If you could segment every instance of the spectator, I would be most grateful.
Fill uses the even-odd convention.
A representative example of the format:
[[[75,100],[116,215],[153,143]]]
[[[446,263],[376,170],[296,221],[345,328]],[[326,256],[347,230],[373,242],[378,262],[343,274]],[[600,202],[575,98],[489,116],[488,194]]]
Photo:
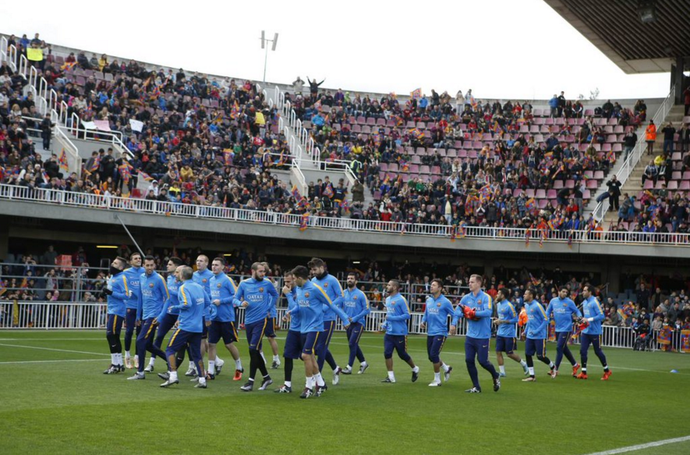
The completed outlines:
[[[653,120],[650,120],[649,124],[646,128],[645,133],[647,145],[647,155],[653,155],[654,145],[655,140],[656,142],[657,130]]]
[[[610,210],[619,211],[619,199],[621,195],[621,189],[622,185],[615,174],[614,174],[610,180],[605,184],[608,188]]]

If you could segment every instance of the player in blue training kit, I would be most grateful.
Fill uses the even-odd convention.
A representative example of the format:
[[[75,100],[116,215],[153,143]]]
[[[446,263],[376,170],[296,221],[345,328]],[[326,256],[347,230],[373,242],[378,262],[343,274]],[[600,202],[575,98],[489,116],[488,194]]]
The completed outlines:
[[[130,267],[123,270],[128,282],[128,286],[132,293],[131,297],[126,300],[126,316],[125,323],[126,327],[125,334],[125,365],[128,369],[132,368],[131,354],[130,352],[132,340],[135,330],[138,338],[141,331],[141,322],[137,317],[137,311],[141,293],[140,286],[140,278],[144,271],[142,264],[142,257],[140,253],[136,252],[130,255]],[[134,366],[138,368],[138,360],[135,356],[134,362]]]
[[[568,296],[568,291],[567,287],[563,287],[559,291],[558,297],[551,300],[546,310],[547,321],[553,316],[555,323],[555,331],[557,339],[557,351],[554,374],[552,376],[555,380],[564,354],[572,366],[573,377],[576,377],[580,366],[576,361],[569,348],[568,343],[571,337],[572,329],[574,321],[574,317],[581,318],[582,314],[573,301]]]
[[[182,260],[176,257],[171,257],[168,261],[166,268],[168,273],[166,282],[168,290],[168,299],[164,303],[160,313],[157,318],[158,324],[156,336],[153,344],[160,349],[163,341],[167,334],[173,327],[178,320],[179,310],[170,308],[178,305],[178,293],[180,282],[177,276],[176,269],[183,264]],[[154,372],[155,356],[151,356],[149,364],[144,370],[144,372]]]
[[[465,342],[465,358],[467,369],[473,384],[472,388],[465,390],[469,393],[481,393],[481,387],[479,383],[475,358],[479,361],[480,365],[491,374],[493,382],[493,389],[496,393],[501,387],[498,373],[488,358],[491,330],[491,319],[493,312],[492,298],[481,290],[483,279],[480,275],[472,274],[469,280],[470,293],[463,297],[456,310],[457,316],[466,318],[468,325],[467,334]],[[450,331],[451,335],[455,334],[456,326],[451,326]]]
[[[290,323],[285,341],[283,354],[284,360],[284,383],[280,388],[275,390],[276,393],[292,393],[292,372],[294,365],[294,360],[301,359],[301,355],[303,348],[303,344],[300,318],[298,313],[290,313],[298,304],[296,300],[296,287],[294,283],[294,275],[289,271],[284,277],[284,285],[282,292],[288,301],[288,310],[285,316],[283,317],[283,321]]]
[[[453,367],[446,364],[440,359],[440,355],[448,335],[448,317],[451,317],[451,325],[456,327],[458,318],[450,301],[442,294],[443,284],[440,279],[433,279],[430,285],[431,295],[427,297],[426,301],[425,312],[422,318],[421,329],[427,328],[427,349],[429,360],[432,362],[434,370],[434,379],[428,386],[435,387],[441,386],[441,375],[440,371],[442,366],[444,372],[444,380],[448,381]]]
[[[525,352],[529,375],[523,382],[532,382],[536,381],[534,369],[533,356],[536,352],[537,359],[549,366],[551,376],[555,378],[555,366],[546,355],[546,344],[548,321],[544,308],[538,301],[534,300],[534,291],[530,289],[526,289],[524,295],[525,307],[528,318],[524,333],[526,337],[525,348]]]
[[[110,270],[111,277],[107,280],[107,285],[103,292],[107,297],[107,320],[106,337],[109,345],[111,356],[111,364],[104,372],[104,374],[114,374],[124,371],[122,356],[122,345],[120,339],[122,325],[126,312],[126,300],[132,295],[126,277],[122,271],[126,263],[126,259],[118,257],[111,263]]]
[[[154,345],[154,339],[158,322],[157,318],[161,313],[164,303],[168,301],[169,295],[166,283],[164,278],[155,272],[155,260],[153,256],[146,256],[144,259],[144,272],[140,278],[141,295],[137,312],[137,319],[142,321],[142,329],[136,340],[136,355],[139,360],[136,373],[128,380],[140,380],[145,379],[144,365],[147,350],[152,353],[152,357],[158,356],[166,361],[165,353],[158,347]]]
[[[607,364],[607,359],[600,346],[602,331],[601,323],[606,318],[598,301],[594,296],[592,286],[588,284],[583,286],[582,295],[584,299],[582,305],[583,318],[581,322],[587,325],[581,333],[581,347],[580,352],[581,356],[582,372],[576,377],[579,379],[588,379],[587,372],[588,350],[590,345],[593,346],[595,354],[599,359],[604,369],[604,374],[601,379],[605,381],[610,378],[611,372]]]
[[[220,372],[220,367],[216,364],[217,352],[217,343],[222,338],[225,345],[235,361],[235,373],[233,380],[237,381],[241,380],[243,371],[239,351],[235,344],[239,340],[235,324],[235,306],[233,302],[237,288],[232,280],[224,272],[226,263],[223,257],[215,257],[212,262],[212,271],[213,275],[210,280],[210,293],[211,303],[217,307],[217,312],[208,329],[208,339],[209,347],[208,352],[209,366],[208,370],[211,380]]]
[[[343,290],[338,280],[327,272],[326,268],[326,264],[322,259],[316,258],[312,258],[308,264],[312,277],[312,282],[324,289],[336,308],[341,308],[343,299]],[[337,364],[328,348],[336,325],[335,321],[336,315],[334,311],[326,308],[324,316],[324,323],[325,339],[320,342],[316,355],[317,355],[319,370],[321,372],[326,361],[335,373],[332,381],[334,385],[339,383],[339,375],[342,370]]]
[[[265,268],[260,262],[256,262],[251,265],[252,277],[242,281],[238,287],[233,302],[235,306],[242,306],[245,310],[245,330],[249,346],[250,362],[250,371],[248,382],[242,386],[241,390],[248,392],[253,390],[255,376],[258,368],[262,375],[262,383],[259,390],[265,390],[273,382],[266,368],[265,362],[260,353],[270,310],[271,299],[277,300],[278,296],[276,289],[270,281],[265,278]]]
[[[395,383],[396,380],[393,369],[393,350],[397,351],[398,356],[412,368],[412,382],[416,382],[419,375],[419,368],[408,353],[407,348],[408,322],[410,318],[410,313],[408,304],[405,298],[399,293],[400,283],[398,280],[391,280],[386,284],[386,289],[388,296],[385,301],[385,306],[387,314],[385,322],[381,325],[381,329],[385,332],[384,339],[384,355],[387,372],[387,377],[380,382],[387,383]]]
[[[305,266],[297,266],[292,272],[296,286],[294,298],[291,292],[286,293],[291,309],[286,314],[299,314],[300,326],[303,342],[301,357],[305,365],[306,385],[300,397],[305,399],[314,395],[314,389],[316,385],[316,396],[321,396],[326,389],[326,385],[318,368],[318,364],[315,357],[319,344],[323,343],[326,334],[323,330],[326,310],[332,310],[342,320],[346,330],[349,326],[349,317],[333,303],[326,291],[317,284],[308,280],[309,272]]]
[[[278,347],[276,340],[277,312],[277,301],[271,298],[271,302],[268,321],[265,336],[268,340],[270,346],[273,353],[271,368],[276,369],[281,365]],[[262,262],[265,268],[267,275],[270,275],[271,271],[268,262]],[[274,280],[269,277],[268,280],[275,286]]]
[[[523,360],[515,352],[517,349],[517,324],[519,317],[512,303],[508,300],[509,292],[506,288],[498,289],[496,300],[496,305],[498,317],[493,323],[497,326],[496,343],[496,349],[497,362],[499,366],[499,377],[506,377],[503,355],[504,351],[509,358],[521,364],[525,375],[528,375],[528,370],[527,363]]]
[[[340,372],[347,375],[352,374],[352,367],[356,357],[360,363],[359,374],[363,374],[369,366],[359,345],[360,338],[365,328],[366,322],[366,317],[370,312],[369,303],[365,294],[357,288],[357,277],[354,272],[350,272],[347,277],[346,288],[344,291],[342,307],[345,313],[351,318],[352,322],[346,332],[349,348],[349,357],[347,367]]]
[[[202,254],[197,257],[195,264],[197,268],[193,275],[193,281],[201,286],[210,298],[210,280],[213,274],[208,268],[209,264],[209,260],[208,256]],[[202,358],[208,350],[208,345],[207,341],[208,335],[208,328],[205,323],[203,327],[201,349]],[[196,369],[190,356],[189,368],[185,374],[187,376],[196,376]],[[178,355],[178,362],[184,359],[184,349]],[[224,361],[216,359],[216,363],[220,363],[221,367]],[[187,353],[189,353],[189,349],[187,349]]]
[[[166,351],[169,371],[167,381],[160,387],[168,387],[178,382],[176,353],[187,345],[189,346],[193,362],[198,372],[198,382],[194,388],[207,388],[203,360],[201,356],[201,340],[205,317],[209,319],[215,317],[215,306],[211,305],[209,297],[202,287],[192,280],[193,272],[189,266],[179,266],[178,275],[182,283],[178,291],[178,298],[179,304],[173,309],[179,309],[178,328],[170,339]]]

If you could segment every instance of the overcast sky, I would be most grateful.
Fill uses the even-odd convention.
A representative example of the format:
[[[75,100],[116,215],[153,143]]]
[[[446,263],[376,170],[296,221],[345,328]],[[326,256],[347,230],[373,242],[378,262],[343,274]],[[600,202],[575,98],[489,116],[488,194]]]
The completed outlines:
[[[599,99],[666,97],[669,87],[669,74],[627,75],[565,21],[542,0],[425,1],[408,7],[409,2],[351,0],[347,2],[306,1],[298,2],[268,0],[232,2],[206,1],[142,1],[120,0],[116,2],[34,0],[27,4],[16,1],[3,1],[0,5],[0,33],[32,36],[37,31],[46,42],[195,71],[258,80],[263,79],[264,57],[259,38],[262,29],[272,38],[275,31],[279,33],[276,52],[269,51],[267,75],[268,82],[291,83],[297,76],[326,79],[322,87],[379,92],[407,93],[420,86],[425,93],[448,91],[451,95],[471,88],[477,98],[512,98],[543,99],[563,90],[570,100],[599,88]]]

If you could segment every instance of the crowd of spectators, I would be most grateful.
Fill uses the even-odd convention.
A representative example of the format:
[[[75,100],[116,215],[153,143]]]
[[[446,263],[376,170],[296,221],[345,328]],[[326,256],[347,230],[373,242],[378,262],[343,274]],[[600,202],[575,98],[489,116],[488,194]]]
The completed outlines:
[[[361,180],[350,188],[344,180],[309,182],[307,194],[298,195],[270,171],[290,165],[290,154],[283,136],[277,129],[279,112],[268,104],[254,83],[158,68],[151,70],[135,61],[123,62],[93,55],[90,59],[83,53],[55,56],[47,43],[40,41],[47,54],[39,69],[49,86],[81,121],[104,121],[109,129],[120,132],[131,156],[102,148],[84,163],[82,176],[65,171],[56,154],[43,161],[27,131],[41,126],[32,95],[22,95],[23,80],[4,65],[0,74],[9,77],[1,89],[0,108],[0,183],[113,196],[130,196],[176,203],[371,220],[462,226],[530,227],[544,231],[603,230],[592,217],[583,217],[584,206],[622,151],[629,151],[628,136],[646,117],[646,106],[641,99],[631,110],[609,100],[591,113],[578,101],[568,101],[562,93],[550,101],[550,114],[537,112],[528,102],[482,103],[469,91],[464,95],[432,92],[402,102],[393,93],[376,99],[339,90],[334,92],[319,90],[320,83],[308,78],[308,94],[303,94],[301,78],[294,82],[295,94],[286,96],[309,129],[325,161],[344,160]],[[23,50],[27,47],[23,39],[9,38]],[[375,201],[365,204],[367,189]]]

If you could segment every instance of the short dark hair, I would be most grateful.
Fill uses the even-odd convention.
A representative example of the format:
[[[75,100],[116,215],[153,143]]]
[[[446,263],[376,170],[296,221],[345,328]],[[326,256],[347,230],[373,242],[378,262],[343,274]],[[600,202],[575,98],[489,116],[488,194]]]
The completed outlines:
[[[318,258],[312,258],[308,263],[307,265],[309,268],[320,267],[325,266],[326,265],[324,261],[322,259]]]
[[[171,257],[170,256],[169,261],[178,266],[183,265],[183,262],[180,258],[176,257]]]
[[[443,288],[444,285],[442,280],[438,278],[434,278],[436,279],[431,280],[431,283],[436,283],[440,286],[439,287]]]
[[[509,296],[509,292],[506,288],[502,288],[497,290],[497,297],[499,293],[502,297],[502,299],[503,299],[507,300]]]
[[[525,289],[525,292],[529,292],[533,297],[537,294],[536,293],[534,289],[530,287],[529,287]]]
[[[140,253],[137,251],[136,251],[130,254],[130,260],[136,256],[142,257],[141,253]]]
[[[349,277],[350,276],[354,276],[356,280],[357,278],[358,280],[358,274],[359,273],[351,271],[353,272],[348,272],[347,276]]]
[[[193,271],[191,267],[187,266],[181,266],[180,271],[180,279],[184,281],[187,281],[192,279],[193,275]]]
[[[584,292],[585,288],[591,293],[594,294],[594,290],[592,285],[588,283],[584,285],[583,285],[582,289]]]
[[[262,262],[253,262],[251,266],[251,270],[254,271],[258,270],[259,267],[264,265],[263,264]]]
[[[390,279],[392,280],[388,280],[393,284],[396,289],[400,289],[400,281],[396,279]]]
[[[150,255],[145,255],[143,259],[146,261],[155,261],[155,260],[154,256]]]
[[[308,279],[309,275],[309,271],[305,266],[299,265],[298,265],[289,273],[291,273],[297,278]]]
[[[212,262],[218,261],[220,263],[224,266],[226,265],[226,262],[224,258],[219,256],[220,257],[215,257]]]

